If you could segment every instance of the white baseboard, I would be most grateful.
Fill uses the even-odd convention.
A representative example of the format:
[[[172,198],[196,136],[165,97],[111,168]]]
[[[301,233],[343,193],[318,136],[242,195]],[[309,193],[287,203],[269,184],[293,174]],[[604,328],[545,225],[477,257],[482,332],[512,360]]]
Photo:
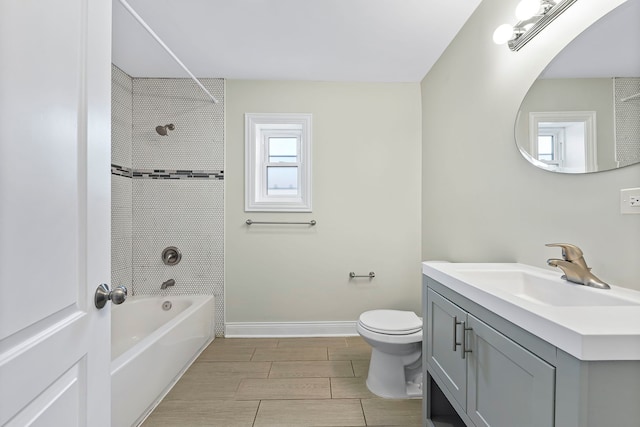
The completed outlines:
[[[347,336],[357,336],[356,321],[337,321],[333,322],[227,322],[225,325],[225,337],[229,338],[284,337],[324,337]]]

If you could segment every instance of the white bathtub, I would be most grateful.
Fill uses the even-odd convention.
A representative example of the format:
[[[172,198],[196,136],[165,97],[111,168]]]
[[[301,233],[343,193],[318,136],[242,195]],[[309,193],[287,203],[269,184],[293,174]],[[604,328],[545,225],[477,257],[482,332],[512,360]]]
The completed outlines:
[[[151,297],[141,296],[129,297],[124,304],[112,307],[112,360],[111,364],[112,398],[112,427],[126,427],[138,425],[170,389],[182,374],[214,337],[214,296],[191,296]],[[165,301],[171,302],[172,308],[166,311],[162,307]]]

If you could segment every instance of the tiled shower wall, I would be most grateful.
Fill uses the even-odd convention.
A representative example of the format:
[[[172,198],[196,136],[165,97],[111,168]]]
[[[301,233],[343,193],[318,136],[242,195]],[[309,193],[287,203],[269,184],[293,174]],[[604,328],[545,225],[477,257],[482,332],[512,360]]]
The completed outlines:
[[[112,275],[111,282],[113,286],[125,285],[131,292],[133,283],[132,252],[132,185],[131,172],[132,160],[131,156],[133,112],[132,79],[126,74],[116,67],[112,65],[112,110],[111,161],[112,165],[111,186],[112,194],[111,265]]]
[[[614,78],[615,94],[615,104],[616,158],[620,166],[624,166],[640,162],[640,119],[640,98],[635,98],[624,102],[620,100],[640,93],[640,78]]]
[[[112,112],[113,172],[126,176],[113,175],[114,182],[128,181],[130,187],[114,184],[112,192],[114,210],[112,235],[113,245],[112,254],[114,279],[124,278],[130,273],[133,293],[139,295],[162,295],[211,294],[216,296],[215,307],[216,335],[222,335],[224,328],[223,238],[224,116],[224,79],[202,79],[202,83],[220,102],[215,105],[191,79],[133,79],[113,66],[113,107],[122,111]],[[176,246],[182,253],[182,259],[177,266],[165,266],[161,259],[161,251],[167,246]],[[129,191],[129,216],[123,221],[118,213],[127,209],[115,206],[128,198],[115,193]],[[176,128],[163,137],[154,128],[172,123]],[[130,96],[130,120],[124,120],[126,103],[117,98]],[[131,223],[128,242],[123,244],[116,243],[117,238],[124,242],[127,219]],[[169,279],[175,279],[175,286],[161,291],[160,284]],[[119,89],[128,78],[131,89],[128,95]],[[130,148],[117,148],[128,139]],[[126,156],[119,153],[128,153],[131,162],[127,165]],[[123,247],[128,243],[130,248],[128,254]],[[125,261],[130,253],[129,266]],[[128,132],[120,128],[130,126]]]

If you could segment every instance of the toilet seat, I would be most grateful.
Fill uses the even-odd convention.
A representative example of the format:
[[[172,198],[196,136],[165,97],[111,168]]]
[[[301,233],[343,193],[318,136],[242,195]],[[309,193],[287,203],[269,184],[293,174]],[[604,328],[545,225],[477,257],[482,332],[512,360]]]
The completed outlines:
[[[422,319],[418,317],[413,311],[387,310],[371,310],[361,314],[358,322],[361,327],[375,333],[386,335],[409,335],[414,334],[422,330]]]

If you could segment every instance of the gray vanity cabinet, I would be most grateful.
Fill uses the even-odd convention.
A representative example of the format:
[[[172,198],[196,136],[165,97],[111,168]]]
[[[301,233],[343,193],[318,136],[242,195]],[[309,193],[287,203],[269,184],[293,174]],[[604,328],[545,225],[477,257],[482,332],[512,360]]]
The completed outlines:
[[[554,408],[555,368],[433,290],[428,288],[425,308],[426,338],[427,384],[432,379],[461,416],[459,420],[472,427],[554,427]],[[441,425],[431,420],[432,425]],[[443,425],[460,425],[453,423]]]
[[[467,386],[467,413],[477,427],[550,427],[554,425],[554,403],[555,369],[550,365],[473,316],[469,314],[467,323],[470,330],[467,333],[471,342],[467,345],[471,351],[467,356],[468,363]]]
[[[461,357],[460,343],[459,342],[461,322],[466,321],[466,312],[430,289],[427,296],[428,307],[425,318],[426,322],[428,343],[426,347],[428,364],[431,371],[438,376],[444,386],[457,402],[463,410],[466,410],[466,399],[467,365],[466,360]]]

